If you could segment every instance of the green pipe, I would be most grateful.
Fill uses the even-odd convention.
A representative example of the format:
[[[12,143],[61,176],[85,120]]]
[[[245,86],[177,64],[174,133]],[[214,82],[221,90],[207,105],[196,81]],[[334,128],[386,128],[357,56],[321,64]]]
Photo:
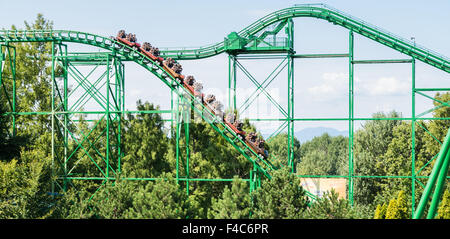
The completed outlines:
[[[413,177],[411,176],[407,176],[387,175],[354,175],[351,177],[356,178],[383,178],[402,179],[410,179]],[[348,178],[348,175],[295,175],[298,177],[306,178],[310,177],[315,178]],[[415,178],[427,179],[431,177],[428,176],[416,176]],[[450,175],[445,178],[450,179]]]
[[[55,81],[54,82],[55,74],[55,65],[54,42],[52,42],[52,71],[51,76],[52,80],[51,97],[51,106],[52,110],[51,121],[51,154],[52,160],[51,164],[52,170],[52,177],[56,176],[55,175],[55,167],[54,169],[55,161],[55,135],[54,137],[55,131],[55,122],[54,117],[55,119],[54,110],[55,112],[54,103],[54,91],[55,85],[54,87]],[[52,194],[53,196],[54,194],[55,185],[54,187],[54,181],[52,180],[51,188]],[[66,175],[64,175],[65,179]],[[65,191],[65,186],[64,189]]]
[[[450,88],[415,88],[415,91],[450,91]]]
[[[416,159],[415,150],[415,127],[416,121],[415,116],[416,118],[415,107],[415,59],[413,58],[411,59],[412,77],[412,86],[411,90],[412,104],[412,113],[411,115],[413,119],[411,125],[411,138],[412,142],[411,155],[411,193],[412,199],[411,212],[412,216],[414,215],[415,207],[415,184],[416,178],[415,180],[416,175],[415,168],[415,157]]]
[[[106,110],[105,114],[107,115],[106,124],[106,174],[106,178],[109,178],[109,169],[110,161],[109,163],[110,157],[110,142],[109,138],[110,134],[110,88],[110,78],[109,74],[110,66],[110,62],[109,55],[107,55],[107,60],[106,79],[106,106]]]
[[[447,176],[450,158],[450,151],[447,151],[447,152],[444,163],[440,169],[439,175],[437,181],[436,187],[433,195],[432,200],[429,211],[428,212],[427,219],[432,219],[434,218],[436,214],[436,210],[439,204],[442,193],[444,188],[446,176]]]
[[[424,213],[425,207],[427,203],[432,190],[435,184],[438,175],[444,162],[444,159],[448,151],[450,143],[450,128],[449,128],[443,144],[439,153],[439,155],[437,159],[430,175],[430,177],[427,183],[423,193],[416,211],[413,218],[416,219],[420,219]]]
[[[176,174],[177,184],[179,181],[179,162],[180,154],[179,150],[180,132],[180,124],[181,124],[180,120],[179,103],[180,99],[181,98],[177,97],[176,106],[176,145]]]
[[[354,66],[353,62],[354,54],[354,35],[352,30],[349,33],[349,115],[348,119],[349,125],[349,146],[348,144],[349,150],[349,162],[348,183],[349,197],[350,203],[353,207],[353,155],[354,157],[353,151],[353,147],[354,125]]]
[[[421,95],[432,100],[437,102],[443,105],[450,107],[450,102],[443,102],[433,97],[427,95],[418,91],[416,93]]]
[[[189,179],[189,158],[190,154],[189,143],[189,127],[190,115],[188,110],[189,108],[188,109],[184,111],[184,121],[185,133],[186,151],[186,169],[185,167],[186,173],[186,178]],[[186,192],[188,196],[189,194],[189,181],[190,180],[186,181]],[[190,104],[189,102],[186,103]],[[194,107],[193,105],[190,106]]]
[[[15,47],[12,47],[13,51],[13,58],[12,62],[10,59],[11,71],[13,83],[13,102],[12,109],[13,107],[13,112],[16,112],[16,51]],[[14,114],[13,116],[13,136],[17,135],[16,134],[16,118]],[[11,54],[9,50],[11,48],[8,48],[8,55],[10,56]]]

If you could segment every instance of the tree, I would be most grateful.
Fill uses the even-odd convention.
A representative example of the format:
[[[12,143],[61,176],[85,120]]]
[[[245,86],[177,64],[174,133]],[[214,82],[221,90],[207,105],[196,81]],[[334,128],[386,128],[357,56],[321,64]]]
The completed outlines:
[[[49,42],[29,42],[27,43],[11,43],[15,46],[16,52],[16,111],[26,112],[39,111],[51,111],[51,81],[52,71],[51,62],[52,44]],[[17,133],[26,137],[30,137],[30,142],[43,133],[48,131],[50,127],[50,117],[43,115],[32,115],[34,116],[18,117],[16,123],[21,126]],[[44,18],[42,14],[38,14],[34,23],[30,24],[25,21],[25,30],[50,30],[54,27],[52,22]],[[12,81],[4,81],[3,83],[8,90],[11,99],[12,97]],[[4,73],[6,79],[11,77],[12,72],[9,70]],[[14,25],[10,28],[13,30],[19,30]],[[54,50],[57,51],[56,47]]]
[[[175,179],[169,174],[165,173],[161,175],[162,179],[155,181],[134,181],[118,180],[106,182],[94,195],[86,190],[78,190],[70,189],[61,196],[49,216],[51,218],[62,218],[69,219],[84,218],[113,219],[148,219],[195,218],[198,213],[196,206],[177,183]]]
[[[441,144],[437,142],[437,140],[442,143],[446,135],[447,131],[450,127],[450,120],[432,120],[424,127],[432,134],[425,134],[425,143],[426,151],[431,154],[435,154],[440,151]],[[450,118],[450,107],[442,104],[439,102],[444,102],[448,105],[450,105],[450,92],[442,93],[437,92],[435,96],[436,101],[433,101],[433,105],[437,108],[433,112],[433,118]]]
[[[231,190],[226,186],[220,198],[213,199],[211,207],[208,213],[209,218],[220,219],[244,219],[249,218],[250,214],[251,204],[251,199],[247,182],[239,180],[236,176],[232,184]]]
[[[47,193],[50,188],[51,178],[51,171],[50,167],[51,161],[42,150],[35,149],[33,150],[21,150],[21,160],[13,159],[8,162],[0,161],[0,218],[43,218],[49,211],[53,200],[49,197]]]
[[[365,122],[361,129],[356,132],[354,138],[354,175],[390,175],[386,173],[384,166],[386,165],[385,154],[394,136],[394,129],[402,122],[398,120],[374,120]],[[381,183],[384,181],[388,181],[388,179],[371,178],[360,178],[354,181],[354,196],[356,204],[369,205],[373,203],[377,195],[382,191],[382,187]],[[398,118],[402,116],[398,113],[394,111],[386,114],[381,112],[373,114],[372,118]]]
[[[436,218],[439,219],[450,219],[450,191],[446,189],[442,199],[442,200],[438,209],[438,212]]]
[[[387,208],[387,204],[385,203],[381,204],[383,205],[378,204],[375,212],[374,219],[385,219],[386,215]]]
[[[84,190],[78,190],[71,188],[62,194],[56,196],[57,200],[51,211],[47,218],[56,219],[91,219],[95,218],[93,209],[91,210],[89,198],[92,196],[88,191]]]
[[[137,190],[136,188],[139,183],[124,181],[119,179],[117,180],[108,182],[95,194],[90,203],[93,213],[96,218],[105,219],[122,219],[126,218],[129,208],[131,208],[133,204],[133,196]]]
[[[195,217],[195,212],[193,212],[190,206],[189,198],[184,190],[181,189],[174,178],[168,174],[163,174],[164,179],[153,182],[139,188],[136,193],[133,193],[133,199],[132,204],[127,211],[126,216],[127,218],[164,219],[183,219],[191,217]]]
[[[26,146],[28,142],[27,137],[14,135],[11,132],[12,125],[9,119],[11,118],[5,115],[6,111],[5,106],[3,101],[0,101],[0,161],[8,161],[14,158],[20,157],[21,146],[22,147]]]
[[[288,137],[287,133],[281,133],[271,138],[271,139],[265,142],[269,146],[271,159],[274,165],[278,167],[285,166],[287,162],[287,157],[288,157],[287,153]],[[297,138],[294,137],[294,165],[295,165],[299,162],[300,158],[300,143]]]
[[[431,172],[435,157],[439,151],[443,140],[450,125],[450,120],[432,120],[428,121],[416,121],[414,133],[415,137],[414,158],[414,163],[416,176],[428,176]],[[408,122],[403,122],[395,127],[392,132],[392,137],[387,150],[384,156],[384,162],[376,166],[386,175],[411,175],[412,167],[412,125]],[[391,180],[385,179],[380,182],[381,192],[379,193],[377,201],[382,201],[390,197],[399,191],[404,191],[410,201],[412,193],[410,180]],[[433,112],[433,117],[438,118],[446,118],[450,117],[450,107],[439,107],[440,103],[433,101],[436,108]],[[436,100],[443,102],[450,102],[450,93],[440,94],[438,92],[435,96]],[[423,191],[423,187],[416,187],[415,194],[415,199],[417,204]],[[424,184],[426,183],[426,179],[418,179]]]
[[[348,138],[341,136],[331,137],[326,133],[319,137],[315,137],[310,141],[304,143],[300,148],[300,162],[297,166],[297,173],[301,175],[336,175],[340,174],[344,171],[343,168],[348,157]]]
[[[142,219],[181,219],[196,216],[195,208],[191,207],[189,198],[185,192],[179,186],[174,178],[169,174],[164,173],[161,180],[146,182],[142,182],[119,180],[107,183],[97,192],[89,203],[92,213],[95,218],[113,219],[125,219],[129,218]],[[67,215],[74,215],[78,213],[85,213],[84,209],[77,207],[73,207],[67,210]]]
[[[349,219],[356,218],[357,215],[355,210],[352,207],[347,199],[339,198],[339,194],[332,190],[327,192],[321,197],[316,200],[318,201],[313,202],[306,212],[304,217],[311,219]]]
[[[168,146],[167,144],[168,138],[163,128],[164,124],[160,114],[148,114],[142,113],[135,116],[130,114],[125,122],[126,126],[123,134],[124,136],[123,146],[124,144],[123,170],[123,174],[129,177],[157,177],[163,172],[169,172],[169,164],[165,158]],[[154,105],[147,102],[143,103],[139,100],[137,103],[137,110],[142,111],[156,110],[160,107],[154,107]]]
[[[299,178],[288,172],[290,171],[286,168],[273,172],[272,179],[263,181],[261,187],[254,191],[253,198],[254,202],[253,213],[253,218],[264,219],[294,219],[301,218],[301,215],[306,208],[308,203],[304,189],[300,186],[300,182]]]
[[[405,192],[401,191],[400,191],[397,198],[395,198],[391,199],[387,207],[385,219],[409,219],[410,217],[408,213],[408,203],[405,194]]]
[[[15,86],[16,112],[47,111],[51,111],[51,104],[50,100],[51,88],[51,54],[52,48],[50,42],[33,42],[31,43],[10,43],[15,49]],[[50,118],[45,115],[24,116],[16,117],[16,135],[12,134],[12,117],[2,115],[0,121],[0,158],[11,160],[14,157],[20,157],[19,153],[23,147],[28,147],[38,140],[40,136],[48,132],[50,124]],[[2,88],[4,88],[0,94],[0,115],[12,110],[13,89],[12,70],[9,66],[11,62],[8,56],[5,60],[5,66],[2,70]],[[50,30],[54,27],[52,22],[44,18],[42,14],[38,14],[36,20],[30,24],[25,20],[25,30]],[[18,30],[16,26],[12,25],[11,30]],[[49,141],[41,146],[48,147]]]
[[[411,175],[412,163],[411,165],[412,149],[411,131],[412,127],[410,122],[403,122],[394,128],[392,133],[393,137],[383,158],[383,162],[377,164],[377,168],[385,175],[398,176]],[[408,179],[385,179],[383,180],[379,180],[378,186],[380,190],[376,198],[376,202],[386,201],[387,198],[390,198],[398,192],[403,190],[409,198],[411,194],[411,181]],[[417,176],[422,175],[428,175],[431,170],[428,168],[424,168],[419,171],[433,156],[426,151],[425,144],[426,131],[420,127],[416,127],[415,132],[415,166],[418,173]],[[416,125],[421,124],[426,126],[426,122],[417,122]],[[422,189],[418,187],[415,193],[419,193]]]

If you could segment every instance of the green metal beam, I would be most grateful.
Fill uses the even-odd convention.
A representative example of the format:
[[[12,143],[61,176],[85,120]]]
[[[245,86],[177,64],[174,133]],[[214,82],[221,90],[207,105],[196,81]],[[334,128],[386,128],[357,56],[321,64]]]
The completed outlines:
[[[388,60],[353,60],[352,63],[355,64],[377,64],[394,63],[412,63],[413,60],[409,59],[390,59]]]

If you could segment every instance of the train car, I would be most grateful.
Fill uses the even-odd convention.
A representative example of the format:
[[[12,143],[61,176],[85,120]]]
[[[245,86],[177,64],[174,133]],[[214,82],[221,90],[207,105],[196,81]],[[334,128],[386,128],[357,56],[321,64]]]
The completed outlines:
[[[136,42],[137,40],[135,35],[130,33],[128,34],[126,34],[124,30],[120,30],[118,34],[117,35],[116,40],[125,44],[132,48],[137,49],[138,49],[142,46],[140,44]]]
[[[258,139],[256,133],[252,132],[248,134],[245,139],[246,144],[257,154],[263,159],[268,158],[268,154],[267,150],[264,149],[264,140]]]
[[[162,65],[165,70],[175,78],[183,80],[182,79],[185,77],[181,75],[182,67],[179,63],[176,63],[173,59],[169,57],[163,61]]]
[[[204,94],[202,93],[203,87],[202,83],[198,82],[196,82],[193,84],[194,96],[194,97],[198,98],[200,101],[201,102],[203,103],[203,100]]]
[[[217,101],[217,100],[213,102],[212,105],[214,112],[214,113],[218,118],[221,121],[223,121],[224,117],[224,114],[222,108],[223,108],[223,104],[219,101]]]
[[[244,140],[245,138],[246,132],[242,130],[242,125],[244,124],[237,119],[236,120],[236,115],[233,113],[229,113],[224,117],[224,121],[227,126],[236,133],[241,140]]]
[[[207,96],[203,98],[203,103],[207,109],[213,113],[214,113],[213,109],[212,108],[212,103],[216,100],[214,95],[211,94],[207,95]]]
[[[165,58],[159,57],[159,49],[151,46],[150,43],[146,42],[144,42],[140,48],[139,48],[142,53],[154,61],[156,61],[160,63],[161,65]]]
[[[220,102],[216,100],[215,96],[211,94],[210,94],[206,96],[203,101],[204,105],[213,115],[217,117],[218,120],[223,121],[224,115],[223,116],[223,112],[221,109],[223,106]]]
[[[195,80],[193,76],[187,76],[183,81],[182,79],[182,84],[191,94],[195,96],[195,92],[194,85],[196,83]]]
[[[269,157],[268,152],[264,147],[265,141],[264,139],[260,138],[258,142],[257,143],[259,147],[262,151],[263,153],[262,155],[264,156],[263,159],[266,158],[268,158]]]

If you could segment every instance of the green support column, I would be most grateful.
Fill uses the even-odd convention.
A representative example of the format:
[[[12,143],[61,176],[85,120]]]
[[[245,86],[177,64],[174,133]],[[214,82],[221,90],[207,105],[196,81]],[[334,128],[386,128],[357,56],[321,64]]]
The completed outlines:
[[[256,190],[261,186],[261,175],[259,174],[259,170],[256,165],[257,164],[253,164],[253,168],[250,172],[250,193],[251,193]]]
[[[75,53],[67,54],[67,46],[57,43],[53,43],[59,47],[54,48],[52,64],[53,71],[52,76],[52,112],[48,114],[52,116],[52,163],[53,173],[63,184],[53,183],[52,191],[59,190],[54,187],[58,185],[60,190],[67,190],[68,185],[72,179],[87,180],[101,180],[105,181],[116,179],[121,172],[122,144],[122,118],[125,114],[124,95],[124,66],[115,53]],[[88,160],[98,169],[102,176],[90,176],[76,177],[77,164],[82,160]],[[76,119],[79,115],[87,113],[91,116],[98,115],[99,119],[88,119],[87,122],[96,122],[89,132],[84,132],[78,128],[78,132],[73,130],[77,128]],[[88,112],[82,109],[90,103],[97,103],[100,109]],[[93,68],[87,75],[83,74],[80,67],[88,67]],[[69,90],[69,78],[76,83],[74,88]],[[99,78],[93,78],[94,71],[101,71]],[[99,142],[103,142],[106,149],[102,150],[97,146]],[[100,131],[101,123],[105,123],[106,127]],[[60,72],[57,67],[63,70],[61,75],[55,75]],[[55,79],[63,79],[61,82]]]
[[[415,60],[416,59],[412,58],[411,67],[412,65],[412,113],[411,115],[412,119],[411,128],[412,126],[411,133],[412,144],[411,153],[411,184],[412,198],[411,203],[412,201],[411,212],[413,217],[415,210],[415,183],[416,179],[415,166],[415,126],[416,122],[415,103]]]
[[[69,137],[69,129],[68,131],[69,123],[69,116],[68,114],[64,114],[64,159],[63,157],[64,163],[64,174],[66,178],[67,174],[67,166],[68,159]],[[69,111],[68,100],[68,85],[67,60],[64,58],[62,59],[63,63],[64,71],[63,77],[64,85],[64,89],[63,110],[64,112],[68,112]],[[64,54],[61,48],[61,44],[60,46],[60,54],[66,57],[67,57],[67,46],[65,46]],[[68,190],[67,189],[67,181],[65,178],[64,182],[64,191]]]
[[[51,129],[52,127],[51,134],[51,144],[52,152],[51,150],[52,164],[52,171],[53,177],[56,176],[54,166],[55,168],[55,101],[55,71],[55,51],[54,53],[55,44],[56,43],[52,42],[52,70],[51,79],[52,83],[51,96],[51,111],[52,109],[51,116]],[[52,195],[54,195],[55,188],[54,181],[52,181],[52,187],[51,185],[52,191]],[[64,172],[64,183],[66,174]]]
[[[253,173],[255,169],[256,166],[253,163],[253,167],[250,171],[249,176],[249,192],[252,193],[254,189],[253,186],[254,186],[253,179]]]
[[[2,94],[3,82],[2,78],[3,78],[4,61],[5,59],[3,51],[3,45],[0,45],[0,102],[2,99]]]
[[[123,69],[123,65],[119,60],[118,62],[117,57],[114,52],[114,58],[115,74],[116,94],[118,101],[117,107],[117,111],[119,111],[119,113],[117,113],[118,117],[118,133],[117,137],[118,145],[118,164],[117,168],[118,174],[119,176],[121,174],[121,170],[122,148],[122,119],[124,116],[124,110],[125,112],[124,103],[124,84],[123,86],[124,80],[122,76]]]
[[[115,100],[113,103],[114,109],[115,121],[113,125],[116,125],[115,135],[117,140],[116,147],[117,166],[117,170],[116,175],[120,175],[121,171],[122,147],[122,128],[121,126],[124,108],[123,110],[122,106],[122,102],[124,99],[124,92],[122,89],[123,85],[122,84],[121,71],[122,73],[122,63],[118,59],[117,55],[113,54],[112,57],[114,73],[114,81],[115,88],[113,100],[114,98]]]
[[[106,60],[106,113],[105,111],[106,117],[106,179],[108,182],[109,178],[109,172],[110,146],[110,142],[109,138],[110,134],[110,74],[109,76],[110,68],[110,56],[108,53]]]
[[[186,192],[188,196],[189,194],[189,153],[190,155],[189,146],[189,130],[190,112],[190,108],[187,107],[183,110],[184,114],[184,122],[185,132],[186,150],[186,165],[185,169],[186,175]],[[193,102],[186,102],[187,104],[191,104]]]
[[[3,45],[0,45],[0,90],[2,86],[2,80],[3,70],[4,64],[4,60]],[[1,93],[0,95],[1,97]]]
[[[190,152],[189,145],[189,131],[190,111],[190,106],[191,102],[186,102],[186,99],[177,97],[177,101],[176,128],[176,176],[178,184],[182,177],[186,183],[186,192],[189,196],[189,156]],[[182,128],[184,128],[185,146],[186,156],[184,161],[181,161],[184,165],[184,170],[185,176],[180,175],[180,160],[182,160],[180,148],[181,132]]]
[[[170,130],[170,134],[171,138],[173,138],[175,134],[174,131],[174,111],[175,113],[174,108],[174,95],[172,89],[171,92],[171,117]]]
[[[352,206],[353,206],[353,146],[354,124],[354,69],[353,60],[354,56],[353,54],[354,44],[354,40],[353,31],[350,31],[349,36],[349,119],[348,117],[349,125],[349,172],[348,178],[349,182],[348,183],[349,199]]]
[[[179,148],[180,132],[180,126],[181,122],[180,117],[180,111],[179,106],[180,108],[179,102],[180,104],[180,99],[181,98],[177,97],[176,106],[176,114],[175,118],[176,122],[176,135],[175,133],[176,139],[175,138],[176,148],[176,175],[177,183],[179,183],[179,177],[180,179],[179,172],[179,166],[180,152]]]
[[[228,105],[229,109],[234,110],[235,110],[237,106],[236,105],[236,55],[229,54],[228,57],[228,66],[229,64],[228,73],[228,77],[229,81],[228,86]]]
[[[15,136],[16,134],[16,114],[15,116],[16,110],[16,72],[15,74],[16,68],[16,51],[15,47],[12,47],[13,51],[13,54],[12,61],[10,61],[11,68],[12,72],[13,90],[13,95],[12,99],[13,103],[12,102],[13,116],[13,131],[12,135]],[[9,50],[9,55],[11,55],[11,53]],[[11,49],[10,47],[9,49]]]
[[[5,44],[0,45],[0,57],[2,58],[0,62],[1,63],[0,68],[1,66],[0,77],[0,97],[2,90],[8,102],[10,107],[9,108],[11,114],[12,120],[12,128],[10,134],[15,137],[16,133],[16,77],[16,50],[14,46],[10,46],[7,41]],[[10,99],[7,89],[5,85],[5,81],[3,78],[3,72],[7,66],[11,72],[12,90],[12,95]],[[3,53],[3,49],[5,49],[4,51]]]
[[[294,51],[294,30],[293,19],[288,19],[288,25],[287,29],[288,33],[288,39],[291,51],[288,54],[288,113],[288,164],[291,169],[292,174],[295,172],[294,157],[294,117],[295,119],[294,112],[294,61],[293,57]]]

